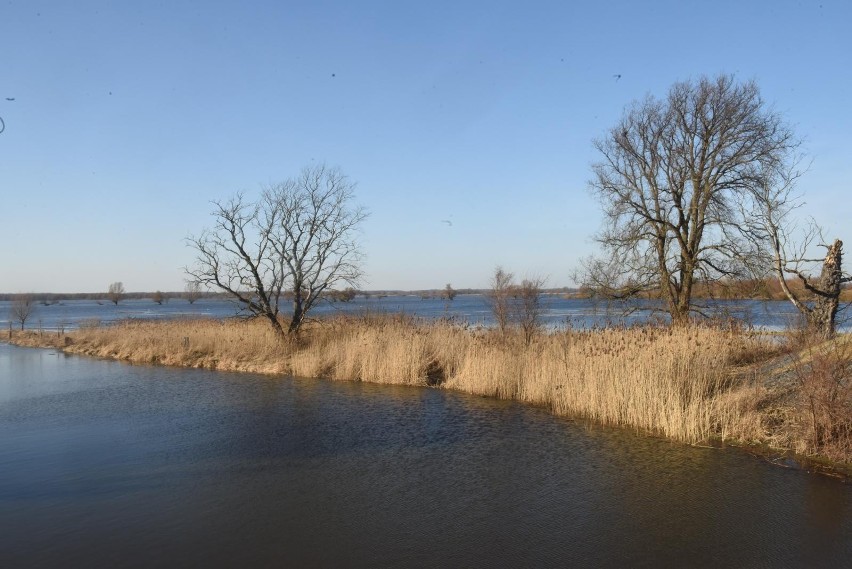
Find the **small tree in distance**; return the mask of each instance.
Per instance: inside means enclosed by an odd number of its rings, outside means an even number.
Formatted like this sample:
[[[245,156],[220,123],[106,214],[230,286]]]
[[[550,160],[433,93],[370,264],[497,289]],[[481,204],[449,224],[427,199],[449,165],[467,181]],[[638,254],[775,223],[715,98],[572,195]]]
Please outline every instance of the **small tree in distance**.
[[[528,346],[534,337],[541,331],[543,324],[541,319],[544,309],[541,299],[542,290],[546,279],[538,277],[532,277],[523,280],[521,284],[513,289],[514,295],[513,309],[514,320],[518,323],[523,333],[525,342]]]
[[[447,283],[442,293],[443,298],[448,301],[452,301],[456,297],[457,293],[452,287],[450,283]]]
[[[194,304],[194,302],[201,298],[202,294],[202,290],[201,283],[194,281],[187,281],[185,288],[184,297],[190,304]]]
[[[152,297],[152,301],[160,305],[161,305],[168,300],[167,296],[161,291],[158,290],[153,293]]]
[[[510,322],[510,301],[512,296],[514,275],[510,272],[505,271],[502,267],[497,266],[491,279],[490,284],[491,288],[486,294],[486,298],[497,326],[504,338]]]
[[[452,302],[456,295],[456,291],[452,287],[450,283],[447,283],[444,289],[440,293],[440,298],[444,300],[444,309],[445,313],[449,314],[451,301]]]
[[[114,282],[109,285],[108,290],[107,296],[110,301],[117,305],[123,297],[125,292],[124,286],[122,282]]]
[[[540,277],[530,277],[523,280],[520,285],[514,284],[514,275],[497,266],[491,279],[491,288],[485,295],[498,329],[505,340],[508,329],[513,326],[518,326],[523,334],[525,343],[529,345],[534,337],[538,334],[542,327],[541,317],[544,309],[541,299],[542,290],[546,280]]]
[[[32,295],[26,294],[18,295],[13,299],[10,308],[10,320],[18,322],[21,330],[24,330],[25,323],[36,310],[36,305],[33,299]]]

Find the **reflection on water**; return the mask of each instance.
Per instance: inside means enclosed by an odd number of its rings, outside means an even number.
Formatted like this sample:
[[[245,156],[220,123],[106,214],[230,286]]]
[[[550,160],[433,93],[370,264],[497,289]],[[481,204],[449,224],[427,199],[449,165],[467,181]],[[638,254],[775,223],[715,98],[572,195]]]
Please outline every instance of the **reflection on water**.
[[[741,452],[686,447],[615,430],[592,428],[551,416],[544,410],[437,390],[134,366],[67,356],[55,352],[0,346],[0,566],[40,565],[131,566],[171,565],[380,566],[844,566],[852,554],[852,486],[827,478],[773,467]]]

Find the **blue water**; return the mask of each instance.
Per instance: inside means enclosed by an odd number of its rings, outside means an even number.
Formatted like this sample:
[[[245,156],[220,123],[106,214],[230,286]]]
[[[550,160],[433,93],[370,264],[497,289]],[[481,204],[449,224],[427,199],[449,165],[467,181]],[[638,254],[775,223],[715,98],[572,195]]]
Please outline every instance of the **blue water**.
[[[740,450],[698,448],[558,418],[541,408],[429,388],[388,386],[124,364],[0,344],[0,567],[632,567],[848,567],[852,549],[852,486],[833,479],[773,466]]]
[[[87,322],[108,323],[128,318],[161,319],[197,317],[227,318],[241,314],[239,307],[233,302],[223,299],[202,299],[193,304],[181,299],[174,299],[161,305],[145,299],[122,301],[117,306],[108,302],[83,300],[65,301],[47,306],[39,304],[26,324],[26,328],[48,330],[73,329]],[[491,325],[493,321],[486,299],[480,295],[459,295],[451,302],[435,299],[423,299],[415,295],[375,297],[365,299],[360,297],[349,303],[323,303],[315,308],[314,315],[324,315],[338,313],[356,314],[365,312],[382,313],[400,312],[430,319],[450,317],[476,325]],[[664,316],[651,310],[636,310],[626,315],[624,305],[565,298],[555,295],[542,296],[544,309],[541,321],[550,328],[569,326],[584,328],[617,324],[633,324]],[[729,316],[762,329],[779,330],[797,322],[798,312],[788,301],[735,300],[731,301],[714,301],[708,305],[708,312],[721,316]],[[10,302],[0,300],[0,331],[9,327]],[[850,330],[850,322],[841,318],[839,328],[844,331]],[[652,306],[647,303],[632,306],[639,309]],[[285,313],[288,307],[285,302],[283,306]]]

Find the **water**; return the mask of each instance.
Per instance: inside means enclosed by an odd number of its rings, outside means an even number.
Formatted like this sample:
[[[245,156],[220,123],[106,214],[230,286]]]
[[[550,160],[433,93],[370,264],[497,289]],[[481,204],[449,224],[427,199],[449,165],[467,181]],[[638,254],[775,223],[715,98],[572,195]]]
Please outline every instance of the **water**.
[[[108,323],[129,318],[162,319],[197,317],[226,318],[239,314],[239,308],[234,302],[224,299],[202,299],[193,304],[178,299],[159,305],[147,299],[122,301],[118,306],[108,302],[88,300],[65,301],[47,306],[38,304],[34,313],[25,325],[28,329],[71,330],[86,322]],[[405,313],[429,319],[453,317],[475,324],[491,325],[493,321],[486,299],[480,295],[461,295],[451,302],[435,299],[422,299],[414,294],[384,297],[360,298],[348,303],[322,303],[315,308],[314,313],[320,315],[343,313],[355,314],[365,312]],[[556,295],[547,295],[542,298],[544,308],[542,319],[545,325],[552,328],[562,327],[568,324],[578,327],[604,326],[614,324],[643,322],[658,315],[643,309],[624,316],[624,305],[612,305],[581,299],[566,299]],[[708,309],[715,314],[728,315],[760,328],[775,330],[783,329],[796,321],[798,313],[791,303],[783,301],[736,300],[711,302]],[[9,327],[10,301],[0,301],[0,331]],[[850,331],[850,323],[843,319],[838,327],[842,331]],[[283,307],[285,311],[289,308],[285,303]]]
[[[141,366],[67,356],[59,352],[0,346],[0,566],[118,566],[447,567],[590,566],[594,567],[727,566],[842,567],[852,555],[852,486],[824,477],[772,466],[741,451],[692,448],[617,430],[589,427],[522,405],[426,388],[397,387]]]

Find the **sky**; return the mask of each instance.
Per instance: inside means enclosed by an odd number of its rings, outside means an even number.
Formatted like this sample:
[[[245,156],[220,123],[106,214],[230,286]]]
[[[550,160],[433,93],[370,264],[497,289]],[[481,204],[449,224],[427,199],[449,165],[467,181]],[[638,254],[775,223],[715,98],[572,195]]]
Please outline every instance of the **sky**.
[[[601,208],[587,189],[596,156],[592,142],[616,124],[628,104],[649,94],[662,97],[674,82],[725,73],[757,82],[769,108],[781,113],[801,139],[812,166],[798,185],[806,204],[799,214],[814,217],[830,235],[852,240],[849,230],[852,172],[852,33],[852,3],[844,1],[612,1],[536,2],[272,1],[268,2],[0,1],[0,114],[5,124],[0,141],[0,292],[97,292],[120,280],[128,291],[181,290],[194,254],[184,240],[212,225],[211,202],[242,191],[252,198],[265,186],[295,176],[304,167],[321,162],[341,168],[356,185],[356,201],[371,211],[361,230],[366,289],[485,288],[496,264],[522,276],[542,276],[550,287],[570,286],[580,259],[598,251],[592,238],[602,222]]]

